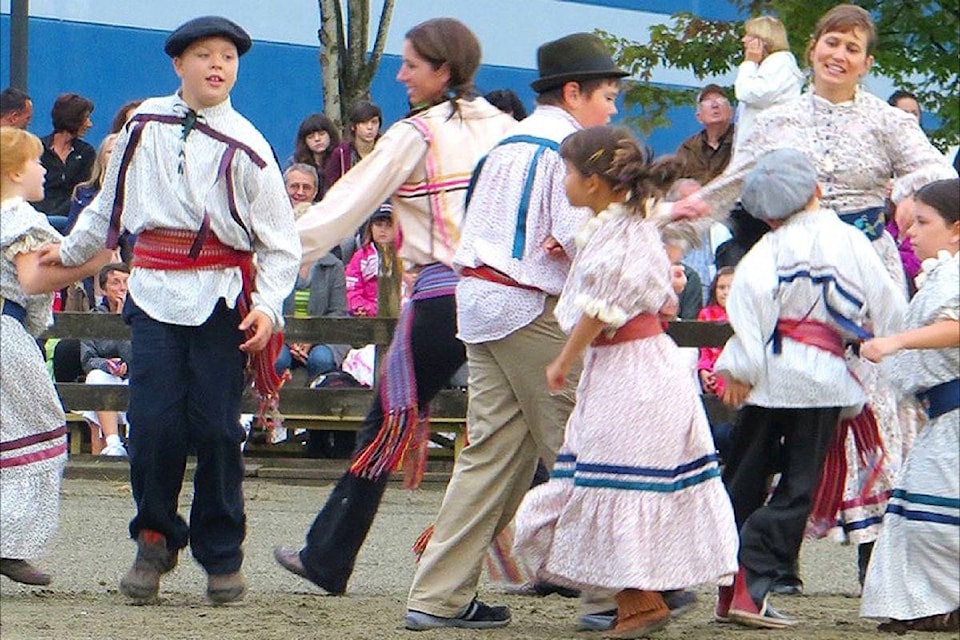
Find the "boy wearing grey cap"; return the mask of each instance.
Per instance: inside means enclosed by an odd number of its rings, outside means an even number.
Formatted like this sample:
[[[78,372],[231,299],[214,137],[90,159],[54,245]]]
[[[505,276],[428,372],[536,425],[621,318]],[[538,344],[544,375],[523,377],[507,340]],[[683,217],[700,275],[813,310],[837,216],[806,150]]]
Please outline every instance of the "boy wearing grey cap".
[[[732,500],[741,538],[738,573],[733,587],[721,587],[715,617],[752,627],[781,628],[797,623],[769,607],[767,597],[777,574],[789,568],[797,556],[828,451],[833,442],[841,413],[857,413],[866,400],[863,388],[847,367],[846,346],[875,335],[886,335],[899,330],[905,308],[904,299],[863,233],[841,221],[834,212],[820,208],[816,171],[808,158],[798,150],[780,149],[763,156],[745,180],[742,198],[744,208],[772,228],[746,255],[738,267],[727,303],[727,312],[735,334],[727,343],[715,367],[728,381],[723,400],[733,406],[743,405],[724,479]],[[767,476],[774,467],[783,474],[769,502],[765,505]]]
[[[128,529],[139,546],[135,561],[120,583],[120,592],[137,603],[151,601],[158,595],[160,576],[176,566],[179,551],[189,543],[194,557],[208,574],[207,597],[217,604],[239,599],[246,589],[241,571],[245,522],[242,488],[243,466],[240,445],[244,435],[238,423],[245,367],[256,372],[256,386],[265,410],[275,404],[280,383],[271,366],[282,341],[282,305],[297,276],[301,252],[291,206],[271,147],[253,125],[232,108],[229,95],[238,75],[239,59],[252,45],[244,29],[222,17],[208,16],[189,21],[170,34],[164,47],[182,84],[176,94],[145,100],[121,132],[99,197],[85,209],[69,238],[47,253],[45,260],[71,265],[82,263],[104,245],[115,248],[121,228],[138,235],[123,318],[131,327],[136,365],[130,370],[130,479],[137,512]],[[196,451],[197,461],[189,525],[177,512],[187,454]]]

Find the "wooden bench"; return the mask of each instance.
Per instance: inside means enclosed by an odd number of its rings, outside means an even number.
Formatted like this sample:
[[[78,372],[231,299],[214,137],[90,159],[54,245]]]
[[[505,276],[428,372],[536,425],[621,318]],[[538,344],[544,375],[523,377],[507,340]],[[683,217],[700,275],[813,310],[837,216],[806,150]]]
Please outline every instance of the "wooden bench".
[[[357,431],[372,401],[372,391],[368,389],[342,388],[338,389],[311,389],[287,385],[281,391],[280,409],[284,416],[285,426],[293,428]],[[357,347],[369,344],[384,346],[390,343],[396,320],[392,318],[286,318],[286,340],[293,341],[350,344]],[[81,436],[86,426],[81,416],[71,412],[83,410],[126,410],[129,398],[129,388],[125,386],[91,385],[80,383],[58,383],[56,387],[67,409],[71,438],[71,453],[81,453]],[[97,338],[130,339],[130,330],[118,315],[75,313],[55,314],[55,323],[42,337],[49,338],[93,339]],[[458,452],[464,430],[467,396],[461,389],[449,389],[440,392],[431,405],[433,433],[457,433],[456,443],[437,438]],[[722,346],[731,334],[729,325],[715,323],[678,321],[670,324],[667,332],[681,347]],[[704,401],[711,420],[726,421],[732,419],[732,412],[712,396],[707,396]],[[255,400],[248,393],[243,400],[242,412],[255,412]]]

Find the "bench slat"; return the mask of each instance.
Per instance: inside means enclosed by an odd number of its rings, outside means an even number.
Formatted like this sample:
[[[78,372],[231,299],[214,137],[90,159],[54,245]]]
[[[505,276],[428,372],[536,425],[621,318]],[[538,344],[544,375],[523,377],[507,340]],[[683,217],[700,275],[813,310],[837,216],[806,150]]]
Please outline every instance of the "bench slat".
[[[339,389],[285,388],[281,390],[280,409],[282,413],[292,415],[319,415],[340,418],[365,416],[373,400],[373,392],[368,389],[355,388]],[[129,387],[121,385],[88,385],[81,383],[58,383],[56,387],[66,408],[70,410],[102,410],[125,411],[129,401]],[[438,419],[462,419],[466,411],[466,393],[456,389],[441,391],[431,405],[432,416]],[[252,413],[256,411],[255,399],[248,392],[243,398],[241,406],[243,412]]]

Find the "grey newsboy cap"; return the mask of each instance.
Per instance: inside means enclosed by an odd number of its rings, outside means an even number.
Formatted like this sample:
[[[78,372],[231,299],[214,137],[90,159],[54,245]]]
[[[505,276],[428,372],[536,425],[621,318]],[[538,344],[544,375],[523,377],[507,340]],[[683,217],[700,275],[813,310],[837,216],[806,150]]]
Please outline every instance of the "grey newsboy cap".
[[[572,81],[581,81],[606,78],[621,78],[631,74],[617,67],[604,43],[598,36],[588,33],[576,33],[544,44],[538,48],[537,55],[539,78],[531,83],[531,88],[539,94]]]
[[[745,179],[741,199],[743,207],[755,218],[766,220],[775,220],[784,219],[803,208],[816,191],[817,173],[811,161],[799,150],[788,148],[782,148],[770,152],[762,156]]]
[[[205,38],[219,36],[232,41],[236,47],[239,55],[246,53],[252,47],[252,42],[248,33],[241,27],[228,19],[218,16],[203,16],[191,20],[183,24],[170,34],[166,40],[164,50],[170,57],[178,57],[195,41]]]

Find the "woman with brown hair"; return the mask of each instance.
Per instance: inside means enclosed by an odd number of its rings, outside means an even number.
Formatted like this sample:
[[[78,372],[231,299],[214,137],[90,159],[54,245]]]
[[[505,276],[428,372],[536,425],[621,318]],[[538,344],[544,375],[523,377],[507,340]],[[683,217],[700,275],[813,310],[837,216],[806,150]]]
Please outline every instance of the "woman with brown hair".
[[[398,80],[405,85],[412,112],[385,132],[370,154],[337,181],[323,201],[313,206],[296,222],[301,235],[304,262],[328,252],[340,239],[349,235],[388,197],[405,235],[400,257],[417,273],[411,299],[398,323],[373,403],[357,437],[357,447],[349,470],[339,481],[308,532],[305,546],[300,552],[278,547],[274,556],[280,565],[331,593],[344,594],[359,550],[372,524],[389,476],[403,457],[408,474],[407,461],[422,462],[428,404],[465,360],[464,346],[456,337],[455,292],[457,277],[450,267],[457,246],[470,176],[475,164],[516,122],[476,95],[472,81],[480,61],[480,45],[473,33],[456,19],[436,18],[417,25],[406,34]],[[415,485],[423,467],[416,464],[405,482]]]
[[[71,196],[76,185],[89,178],[96,156],[96,149],[81,138],[93,126],[90,118],[95,106],[89,99],[77,94],[63,94],[57,97],[51,112],[53,132],[42,139],[43,149],[41,163],[47,171],[44,199],[35,205],[38,210],[46,214],[56,228],[62,233],[70,207]]]

